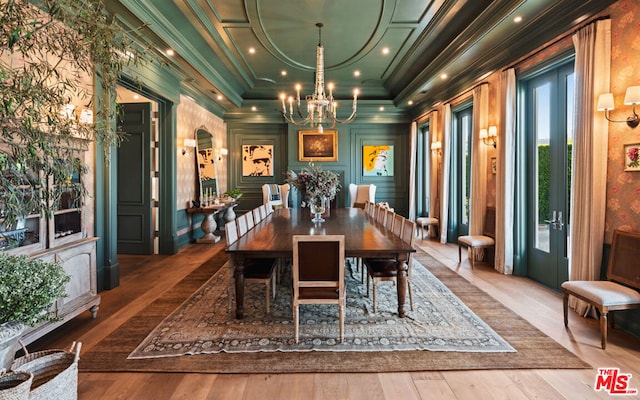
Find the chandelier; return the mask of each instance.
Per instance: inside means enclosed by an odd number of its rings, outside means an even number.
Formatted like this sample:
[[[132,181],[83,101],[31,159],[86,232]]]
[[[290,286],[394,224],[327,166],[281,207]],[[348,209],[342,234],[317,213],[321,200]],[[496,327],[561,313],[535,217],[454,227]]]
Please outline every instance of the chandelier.
[[[280,97],[282,104],[282,115],[287,122],[296,125],[310,125],[313,129],[317,124],[318,134],[323,132],[323,124],[330,124],[331,129],[335,127],[336,123],[348,123],[352,122],[356,119],[357,99],[359,92],[357,88],[353,91],[352,113],[348,118],[341,120],[337,118],[337,113],[338,103],[334,100],[333,93],[334,86],[331,82],[328,86],[329,96],[326,95],[324,77],[324,58],[323,53],[324,49],[321,42],[321,30],[324,23],[317,23],[316,26],[319,30],[319,42],[317,48],[317,52],[314,94],[305,96],[307,112],[306,116],[303,115],[300,106],[301,103],[300,98],[301,84],[296,84],[295,88],[297,93],[295,100],[292,95],[288,97],[288,115],[286,102],[287,98],[286,94],[282,93]],[[294,101],[295,103],[295,110],[298,117],[294,117]]]

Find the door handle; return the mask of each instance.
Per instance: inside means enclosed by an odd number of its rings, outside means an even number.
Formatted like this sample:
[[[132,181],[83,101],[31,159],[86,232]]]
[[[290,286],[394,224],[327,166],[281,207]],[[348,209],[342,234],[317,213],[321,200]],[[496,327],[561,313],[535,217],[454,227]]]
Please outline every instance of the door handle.
[[[555,223],[556,225],[556,229],[561,230],[562,230],[564,226],[562,214],[562,211],[559,211],[558,214],[558,218]]]
[[[556,217],[557,214],[555,210],[553,211],[552,212],[552,219],[550,220],[545,220],[545,223],[550,224],[553,229],[556,229],[557,220]]]

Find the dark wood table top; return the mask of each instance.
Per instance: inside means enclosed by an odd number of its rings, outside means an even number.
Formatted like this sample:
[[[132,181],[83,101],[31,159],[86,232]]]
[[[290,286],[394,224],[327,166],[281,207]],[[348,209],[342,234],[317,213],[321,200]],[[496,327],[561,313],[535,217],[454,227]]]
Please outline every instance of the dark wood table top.
[[[409,252],[415,252],[413,248],[365,214],[364,210],[357,208],[330,209],[330,216],[325,217],[325,222],[314,224],[311,220],[312,216],[307,208],[287,209],[282,208],[275,211],[227,248],[227,252],[236,257],[289,257],[293,254],[292,245],[292,235],[315,235],[334,234],[345,235],[345,257],[398,257],[405,259]]]

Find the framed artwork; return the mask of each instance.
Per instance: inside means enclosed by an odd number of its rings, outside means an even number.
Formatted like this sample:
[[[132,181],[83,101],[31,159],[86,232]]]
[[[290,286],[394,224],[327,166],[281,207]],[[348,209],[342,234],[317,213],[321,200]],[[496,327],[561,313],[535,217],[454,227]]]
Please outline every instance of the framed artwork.
[[[242,145],[242,176],[274,176],[273,157],[274,145]]]
[[[324,133],[318,133],[317,130],[301,130],[299,133],[299,139],[298,143],[299,149],[298,161],[338,161],[337,134],[337,130],[325,130]]]
[[[363,176],[394,176],[394,156],[393,145],[363,145]]]
[[[490,161],[491,161],[491,172],[492,174],[496,174],[497,166],[497,161],[496,157],[492,157]]]
[[[640,171],[640,143],[635,143],[631,144],[624,144],[624,156],[625,164],[624,171]]]

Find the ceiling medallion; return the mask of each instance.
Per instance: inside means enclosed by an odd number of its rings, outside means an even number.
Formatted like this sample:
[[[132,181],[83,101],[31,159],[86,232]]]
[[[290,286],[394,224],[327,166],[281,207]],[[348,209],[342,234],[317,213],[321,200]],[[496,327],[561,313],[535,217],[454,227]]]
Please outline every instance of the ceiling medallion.
[[[314,93],[305,97],[307,108],[307,115],[303,116],[300,106],[300,97],[301,85],[296,83],[296,90],[295,109],[300,119],[296,120],[294,117],[294,97],[288,96],[289,110],[288,115],[286,103],[287,97],[285,93],[281,93],[280,97],[282,104],[282,115],[287,122],[296,125],[310,125],[312,129],[317,125],[318,134],[323,132],[323,124],[330,124],[331,129],[335,127],[336,123],[351,123],[356,119],[357,99],[359,92],[357,88],[353,91],[352,113],[347,119],[341,120],[337,118],[337,112],[338,104],[333,97],[333,84],[328,84],[329,96],[326,95],[324,77],[324,58],[323,53],[324,49],[321,42],[321,30],[324,23],[317,23],[316,26],[319,30],[319,42],[317,48],[316,70],[315,77],[315,86]]]

